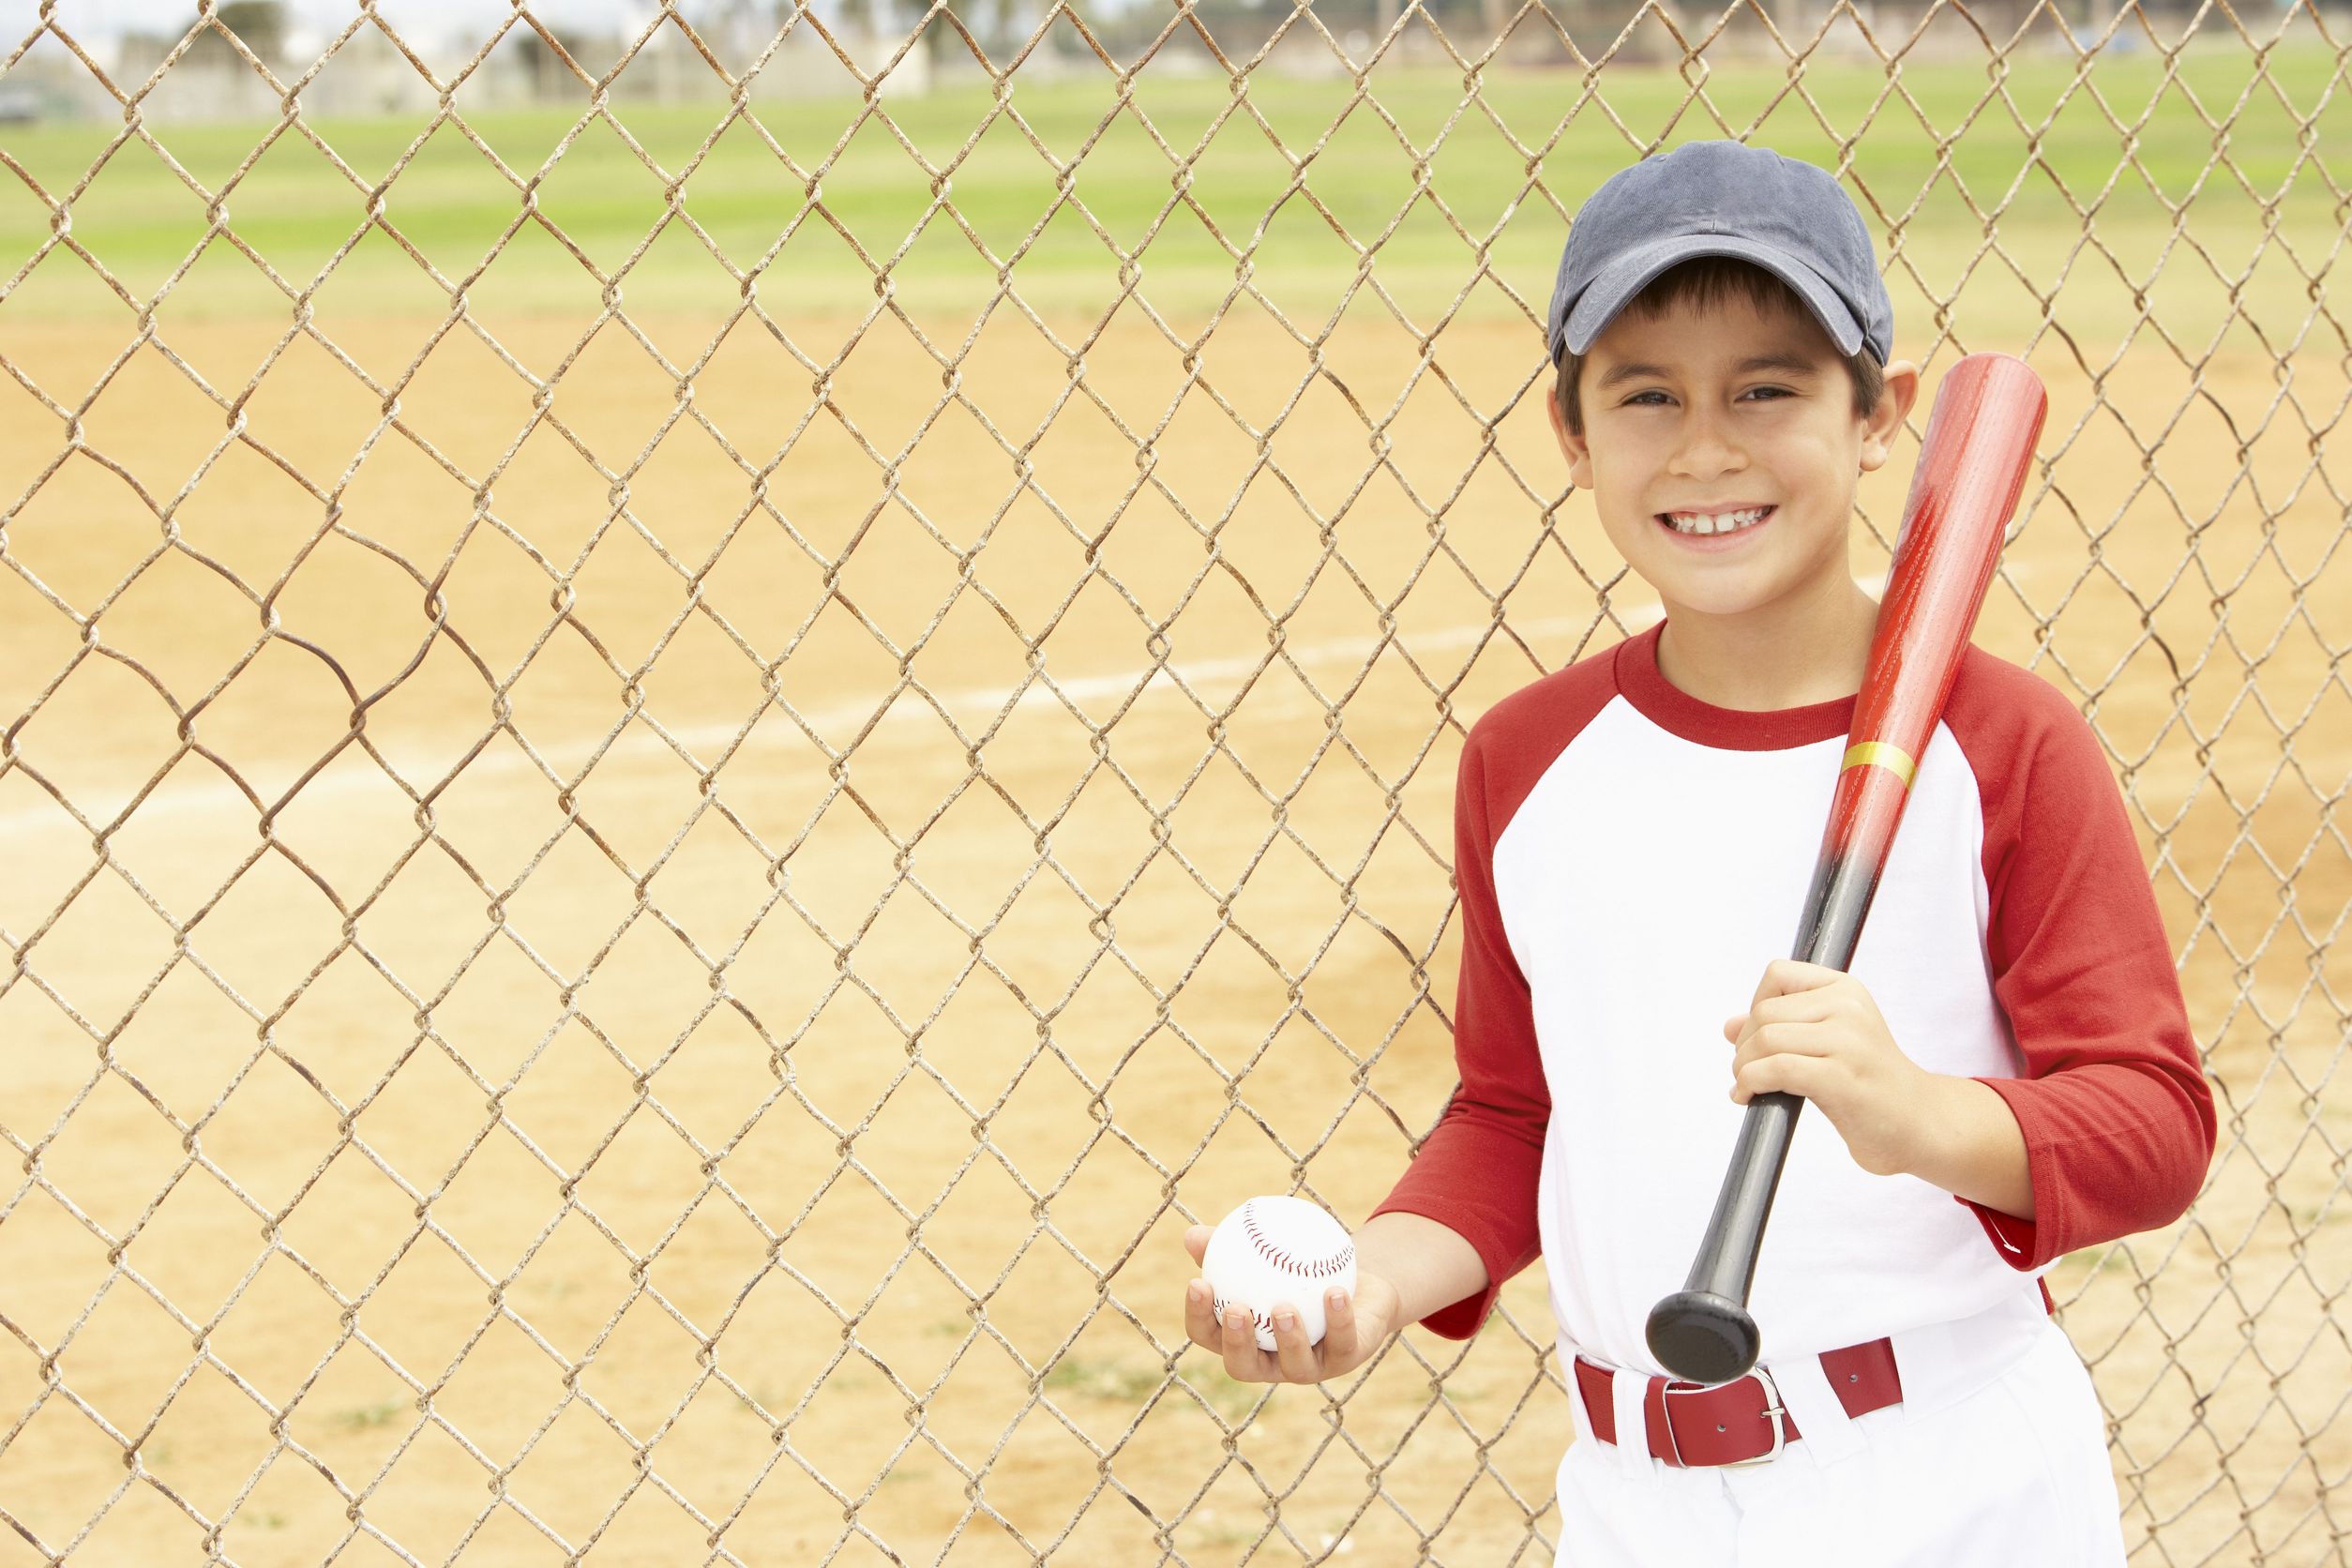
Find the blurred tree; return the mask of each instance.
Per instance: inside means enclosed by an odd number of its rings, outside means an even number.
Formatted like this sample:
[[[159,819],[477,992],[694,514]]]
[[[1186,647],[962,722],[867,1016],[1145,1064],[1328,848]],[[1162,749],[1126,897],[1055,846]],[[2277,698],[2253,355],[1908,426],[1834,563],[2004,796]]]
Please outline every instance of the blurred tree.
[[[1193,24],[1214,39],[1219,50],[1237,64],[1257,51],[1292,9],[1288,4],[1277,8],[1262,0],[1194,0],[1188,8]],[[1328,28],[1334,25],[1334,17],[1319,7],[1316,8]]]
[[[1001,61],[1014,50],[1019,40],[1016,36],[1014,18],[1016,0],[967,0],[961,14],[993,61]]]
[[[769,18],[766,0],[716,0],[710,18],[697,28],[713,44],[731,71],[738,70],[754,59],[789,18],[789,12]]]
[[[505,46],[516,52],[532,96],[539,99],[568,98],[586,92],[578,75],[537,31],[525,25],[514,28],[508,36],[511,42]],[[550,26],[548,30],[555,41],[592,82],[599,73],[587,56],[597,41],[590,35]]]
[[[185,58],[211,64],[236,61],[235,52],[220,29],[232,34],[254,55],[274,68],[281,60],[284,42],[285,18],[281,0],[225,0],[214,10],[218,27],[205,26]]]
[[[179,38],[131,27],[120,35],[116,42],[113,70],[117,83],[128,88],[147,78],[180,41]]]
[[[1106,8],[1094,0],[1063,0],[1063,8],[1100,38],[1109,18]],[[1093,59],[1092,53],[1072,28],[1058,23],[1051,34],[1058,53]]]

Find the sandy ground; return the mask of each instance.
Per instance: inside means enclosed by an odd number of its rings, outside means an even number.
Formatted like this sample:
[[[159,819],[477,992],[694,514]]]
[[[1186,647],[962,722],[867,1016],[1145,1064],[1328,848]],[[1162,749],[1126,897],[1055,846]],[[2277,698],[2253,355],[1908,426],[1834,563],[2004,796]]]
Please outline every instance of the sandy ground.
[[[950,402],[940,366],[894,321],[740,322],[692,378],[692,400],[615,324],[573,355],[535,427],[531,388],[463,329],[439,340],[397,406],[302,339],[244,394],[279,330],[250,321],[187,325],[168,340],[242,413],[243,432],[151,346],[120,366],[81,421],[81,451],[14,381],[0,381],[0,1123],[14,1149],[0,1226],[0,1568],[72,1548],[74,1563],[563,1562],[567,1543],[607,1564],[1133,1561],[1545,1562],[1551,1472],[1570,1428],[1537,1278],[1467,1348],[1414,1333],[1326,1394],[1242,1390],[1182,1339],[1183,1226],[1295,1184],[1351,1221],[1377,1200],[1450,1088],[1449,798],[1462,729],[1500,695],[1650,619],[1579,496],[1544,520],[1561,485],[1523,321],[1455,320],[1423,364],[1392,319],[1354,311],[1310,358],[1258,312],[1219,324],[1183,401],[1184,354],[1130,309],[1069,358],[1005,306],[976,334]],[[2342,460],[2317,457],[2344,373],[2304,354],[2283,402],[2276,360],[2240,328],[2193,378],[2153,337],[2114,364],[2047,336],[2030,355],[2053,393],[2040,478],[1977,637],[2088,701],[2129,790],[2225,1114],[2210,1190],[2182,1225],[2064,1263],[2051,1279],[2110,1411],[2134,1563],[2336,1563],[2347,1464],[2343,1047],[2352,861],[2331,815],[2352,761]],[[128,333],[12,321],[0,354],[65,403],[80,402]],[[335,342],[388,386],[432,338],[429,321],[345,321]],[[501,321],[505,350],[543,377],[572,354],[559,323]],[[723,324],[663,318],[642,328],[683,369]],[[1909,453],[1861,496],[1891,538]]]

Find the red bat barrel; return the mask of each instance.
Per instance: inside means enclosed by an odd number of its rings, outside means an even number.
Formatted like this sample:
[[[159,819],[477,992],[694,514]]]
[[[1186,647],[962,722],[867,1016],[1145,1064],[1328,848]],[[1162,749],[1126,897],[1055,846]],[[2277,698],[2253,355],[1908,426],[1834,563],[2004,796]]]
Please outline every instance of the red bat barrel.
[[[1916,767],[1940,715],[2016,506],[2046,410],[2046,393],[2031,368],[2007,354],[1982,352],[1957,360],[1939,384],[1908,498],[1812,884],[1801,917],[1794,957],[1842,971],[1847,968],[1903,812]],[[1782,1093],[1751,1099],[1717,1204],[1684,1289],[1656,1304],[1645,1337],[1662,1364],[1681,1378],[1711,1385],[1746,1374],[1760,1351],[1760,1334],[1745,1307],[1763,1232],[1802,1099]]]
[[[1903,811],[1915,767],[1940,714],[1996,565],[2004,531],[2016,507],[2047,405],[2040,378],[2023,362],[2005,354],[1980,352],[1955,362],[1938,388],[1910,490],[1817,869],[1817,885],[1832,882],[1835,863],[1846,859],[1867,877],[1848,919],[1824,908],[1818,928],[1800,931],[1797,957],[1844,970]]]

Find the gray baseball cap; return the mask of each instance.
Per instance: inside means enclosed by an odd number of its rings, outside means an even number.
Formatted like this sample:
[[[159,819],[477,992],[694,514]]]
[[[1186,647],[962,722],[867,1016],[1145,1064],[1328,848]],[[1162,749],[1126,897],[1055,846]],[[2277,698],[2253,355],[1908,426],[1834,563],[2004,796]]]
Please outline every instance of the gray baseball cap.
[[[1865,345],[1883,366],[1892,353],[1892,309],[1860,209],[1830,173],[1815,164],[1729,140],[1694,142],[1632,164],[1605,181],[1576,213],[1560,263],[1547,317],[1547,351],[1556,364],[1564,345],[1580,354],[1646,284],[1669,267],[1692,256],[1717,254],[1744,258],[1772,272],[1803,298],[1841,353],[1849,355]]]

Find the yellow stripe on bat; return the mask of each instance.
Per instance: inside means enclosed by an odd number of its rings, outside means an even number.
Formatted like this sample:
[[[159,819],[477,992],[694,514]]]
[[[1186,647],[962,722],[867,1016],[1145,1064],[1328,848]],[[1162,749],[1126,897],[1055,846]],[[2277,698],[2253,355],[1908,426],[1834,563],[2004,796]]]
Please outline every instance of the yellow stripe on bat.
[[[1844,756],[1842,770],[1873,764],[1883,766],[1894,773],[1907,790],[1910,786],[1915,771],[1915,761],[1900,748],[1885,742],[1864,742],[1850,746]]]

